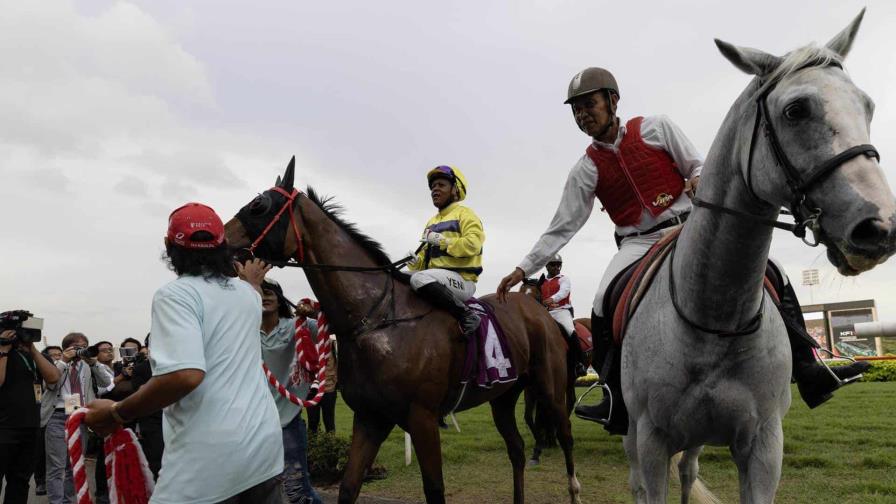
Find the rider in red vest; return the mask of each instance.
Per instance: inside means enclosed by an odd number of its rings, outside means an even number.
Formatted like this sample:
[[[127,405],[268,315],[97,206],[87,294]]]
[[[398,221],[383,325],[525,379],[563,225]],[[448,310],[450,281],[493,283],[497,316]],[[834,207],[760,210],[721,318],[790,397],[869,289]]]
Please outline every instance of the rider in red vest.
[[[500,299],[527,274],[538,270],[571,239],[589,218],[595,199],[599,199],[603,207],[616,225],[615,237],[619,249],[606,268],[593,304],[592,327],[594,346],[594,364],[606,386],[604,401],[598,405],[576,407],[576,414],[582,418],[604,424],[609,432],[625,434],[628,423],[619,381],[620,366],[602,306],[605,290],[618,273],[637,260],[660,238],[685,221],[691,208],[690,195],[696,190],[703,164],[703,157],[675,124],[665,116],[636,117],[623,123],[616,115],[619,90],[614,76],[606,69],[591,67],[576,74],[569,85],[566,103],[570,105],[577,126],[593,140],[569,174],[559,206],[548,228],[516,269],[501,281],[497,293]],[[826,401],[834,390],[844,383],[857,378],[867,367],[866,362],[833,368],[833,373],[818,362],[804,331],[805,327],[793,289],[787,284],[782,293],[782,314],[787,322],[794,362],[794,375],[804,399],[812,408]]]
[[[575,371],[577,376],[584,376],[586,372],[582,357],[582,352],[575,329],[573,318],[573,308],[571,302],[571,283],[568,277],[559,273],[562,267],[562,258],[558,253],[546,264],[547,277],[543,277],[540,286],[542,304],[548,309],[550,314],[562,329],[567,339],[571,357],[575,364]]]

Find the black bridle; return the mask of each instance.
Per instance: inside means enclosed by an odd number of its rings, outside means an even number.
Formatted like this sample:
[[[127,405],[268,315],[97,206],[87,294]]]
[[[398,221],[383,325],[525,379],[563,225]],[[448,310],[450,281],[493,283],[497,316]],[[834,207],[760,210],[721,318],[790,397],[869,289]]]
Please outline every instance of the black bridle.
[[[826,239],[819,222],[822,211],[808,196],[809,190],[847,161],[861,155],[875,158],[880,162],[880,156],[874,145],[866,144],[854,146],[845,150],[811,169],[805,178],[790,161],[781,144],[772,122],[767,103],[767,97],[777,84],[771,84],[756,97],[757,108],[756,117],[750,142],[746,176],[746,183],[751,194],[759,201],[752,187],[752,171],[753,151],[761,124],[777,165],[782,169],[792,197],[789,207],[794,220],[793,224],[785,223],[763,218],[744,212],[705,201],[695,197],[692,200],[693,205],[711,210],[747,218],[765,225],[790,231],[808,245],[814,247]],[[806,228],[813,232],[813,241],[806,240]],[[839,67],[837,63],[830,64]]]
[[[288,191],[276,185],[271,189],[285,197],[283,204],[263,229],[256,225],[247,218],[241,209],[237,216],[247,233],[252,229],[262,229],[249,247],[240,250],[241,255],[238,260],[255,259],[255,252],[268,236],[272,229],[279,226],[282,220],[288,217],[289,221],[296,237],[297,245],[295,254],[284,261],[261,259],[270,265],[280,267],[294,267],[322,271],[337,271],[371,273],[386,273],[385,283],[380,294],[364,316],[350,331],[353,336],[391,325],[421,319],[429,313],[407,318],[395,318],[395,273],[414,258],[410,256],[389,264],[373,266],[357,266],[318,264],[309,264],[304,261],[304,247],[301,233],[294,215],[294,204],[304,193],[295,189]],[[383,304],[387,297],[389,298],[389,311],[378,320],[373,320],[373,316]],[[287,227],[282,225],[283,239],[275,242],[285,244]],[[266,210],[271,210],[269,201]],[[297,207],[301,215],[301,205]]]

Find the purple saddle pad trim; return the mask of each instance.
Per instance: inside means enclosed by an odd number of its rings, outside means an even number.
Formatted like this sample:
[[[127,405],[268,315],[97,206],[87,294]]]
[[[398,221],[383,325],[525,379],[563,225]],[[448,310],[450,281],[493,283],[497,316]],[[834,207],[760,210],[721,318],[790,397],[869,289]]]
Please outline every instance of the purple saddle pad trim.
[[[489,305],[474,298],[466,301],[467,306],[476,311],[481,316],[481,323],[475,335],[475,342],[468,342],[463,374],[462,384],[474,379],[477,386],[485,388],[490,388],[498,383],[514,382],[517,378],[516,368],[512,365],[510,349],[502,329]]]

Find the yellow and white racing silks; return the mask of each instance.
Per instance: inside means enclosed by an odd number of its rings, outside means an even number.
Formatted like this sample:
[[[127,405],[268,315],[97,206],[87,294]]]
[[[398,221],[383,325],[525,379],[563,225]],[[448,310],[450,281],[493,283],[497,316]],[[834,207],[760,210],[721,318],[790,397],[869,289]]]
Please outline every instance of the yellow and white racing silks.
[[[417,261],[408,268],[413,271],[420,271],[433,268],[439,268],[457,272],[466,280],[476,282],[482,271],[482,253],[485,236],[481,221],[471,209],[456,202],[441,210],[427,222],[423,235],[430,231],[440,233],[445,239],[437,246],[425,243],[417,253]]]

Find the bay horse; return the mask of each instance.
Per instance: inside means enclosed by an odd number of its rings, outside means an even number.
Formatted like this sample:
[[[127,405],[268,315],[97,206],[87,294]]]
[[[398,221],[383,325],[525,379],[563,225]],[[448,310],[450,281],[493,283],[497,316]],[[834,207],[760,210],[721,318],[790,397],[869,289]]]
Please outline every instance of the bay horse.
[[[630,463],[630,486],[637,503],[666,504],[670,456],[682,450],[696,463],[696,455],[704,444],[728,446],[738,470],[740,503],[773,503],[781,473],[783,450],[782,419],[790,407],[791,356],[785,324],[762,284],[774,225],[790,228],[810,245],[825,244],[828,260],[844,275],[858,275],[887,260],[896,250],[896,201],[883,175],[876,149],[868,144],[873,102],[854,85],[842,67],[865,10],[824,47],[806,46],[781,57],[715,40],[722,54],[739,69],[755,77],[732,105],[709,151],[690,218],[685,223],[671,257],[667,257],[627,327],[621,355],[622,392],[629,412],[629,431],[623,443]],[[776,222],[781,207],[787,205],[796,220],[792,227]],[[806,227],[812,231],[812,240],[805,235]]]
[[[295,160],[291,160],[282,179],[239,211],[225,226],[227,241],[233,250],[247,249],[278,266],[291,259],[302,268],[339,344],[338,370],[344,400],[354,412],[352,440],[346,470],[340,485],[338,503],[354,503],[359,495],[363,476],[385,439],[396,425],[410,434],[419,464],[427,504],[445,503],[438,418],[452,411],[461,411],[489,402],[496,427],[506,444],[513,471],[513,503],[524,503],[524,444],[515,420],[515,405],[524,387],[532,389],[558,427],[559,441],[564,453],[570,503],[579,504],[580,485],[575,473],[571,429],[566,407],[567,369],[562,337],[552,318],[528,296],[517,294],[500,304],[490,295],[480,299],[491,306],[501,325],[511,351],[510,359],[520,378],[514,383],[497,384],[489,389],[461,385],[466,348],[458,323],[446,312],[436,309],[411,291],[406,274],[400,273],[379,244],[339,217],[340,208],[309,189],[306,194],[293,188]]]

